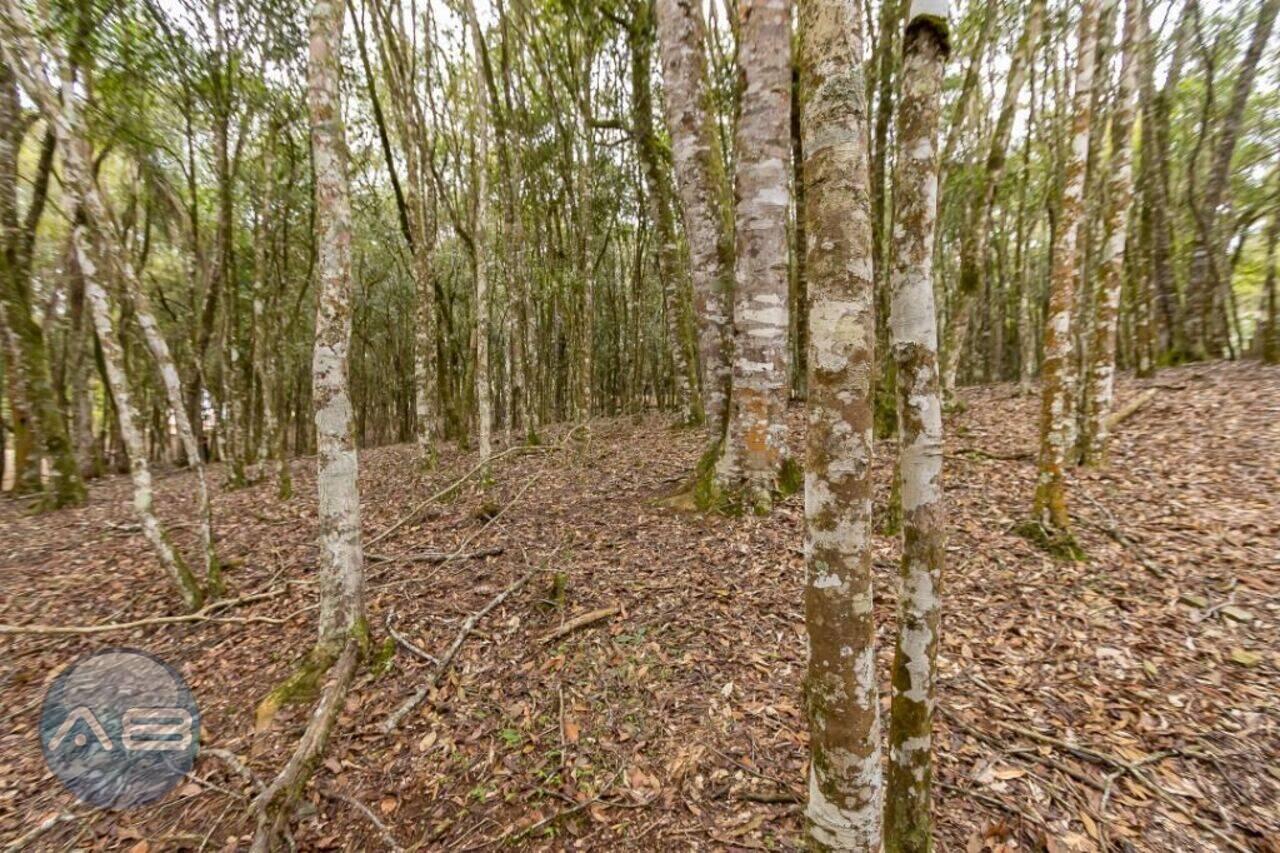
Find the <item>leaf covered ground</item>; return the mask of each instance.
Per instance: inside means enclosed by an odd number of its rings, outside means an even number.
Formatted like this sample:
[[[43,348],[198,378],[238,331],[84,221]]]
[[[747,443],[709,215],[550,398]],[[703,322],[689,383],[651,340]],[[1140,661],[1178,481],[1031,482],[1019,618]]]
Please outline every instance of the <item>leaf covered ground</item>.
[[[429,655],[443,655],[464,620],[530,569],[539,570],[527,585],[477,623],[437,690],[389,736],[377,725],[434,671],[403,644],[389,661],[370,655],[340,715],[340,728],[306,792],[293,837],[300,849],[716,849],[790,849],[799,846],[805,763],[802,496],[787,498],[769,518],[711,518],[675,511],[664,502],[695,463],[701,442],[657,415],[593,421],[576,431],[548,429],[541,452],[508,454],[368,547],[369,617],[376,644],[395,633]],[[1032,499],[1037,401],[1003,385],[965,390],[947,425],[947,483],[951,513],[937,734],[937,831],[941,850],[1280,850],[1280,460],[1280,370],[1252,365],[1198,365],[1119,383],[1119,405],[1158,385],[1157,396],[1117,431],[1110,469],[1073,473],[1072,506],[1088,562],[1056,561],[1013,531]],[[309,647],[316,617],[314,460],[294,461],[295,498],[278,502],[271,482],[216,494],[214,510],[232,596],[271,594],[197,622],[151,625],[88,636],[0,636],[0,845],[18,841],[49,818],[66,817],[23,845],[32,849],[247,850],[253,782],[217,753],[236,755],[259,780],[272,777],[307,720],[306,706],[285,707],[264,732],[254,733],[255,706]],[[111,645],[146,649],[180,669],[201,704],[203,752],[190,779],[157,804],[120,814],[91,811],[68,795],[44,767],[36,732],[44,687],[79,654]],[[0,500],[0,623],[92,626],[181,613],[130,513],[128,479],[115,476],[93,485],[88,507],[32,517],[18,501]],[[422,471],[408,445],[361,453],[365,540],[376,537],[475,465],[473,452],[445,452],[435,471]],[[876,537],[882,688],[887,686],[898,540]],[[190,478],[181,471],[161,478],[157,505],[187,553],[195,554]],[[876,474],[886,498],[893,446],[881,444]],[[593,611],[612,611],[558,637],[557,628]],[[802,411],[792,408],[793,444],[802,448]]]

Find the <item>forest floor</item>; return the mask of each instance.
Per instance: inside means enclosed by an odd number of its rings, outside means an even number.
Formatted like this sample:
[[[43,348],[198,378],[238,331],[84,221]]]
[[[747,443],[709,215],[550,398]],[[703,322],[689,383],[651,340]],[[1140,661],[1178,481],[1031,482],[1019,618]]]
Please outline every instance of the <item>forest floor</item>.
[[[377,730],[382,719],[430,676],[433,666],[401,648],[385,673],[362,667],[293,831],[299,849],[443,849],[790,849],[801,842],[805,766],[802,496],[791,496],[769,518],[710,518],[678,512],[662,504],[697,458],[700,438],[656,416],[591,421],[583,430],[548,430],[545,452],[505,455],[484,483],[473,479],[369,547],[369,623],[378,642],[394,629],[430,654],[443,655],[465,619],[532,568],[536,577],[476,624],[438,690],[390,736]],[[1120,405],[1155,384],[1159,395],[1118,430],[1110,469],[1074,472],[1070,497],[1088,562],[1056,561],[1011,531],[1032,501],[1037,401],[1003,385],[962,390],[963,410],[948,419],[946,478],[951,510],[937,736],[937,827],[940,850],[1280,850],[1280,369],[1218,363],[1163,371],[1155,381],[1121,380]],[[203,746],[235,753],[262,780],[280,768],[308,716],[306,706],[286,707],[265,733],[254,734],[254,707],[313,641],[316,549],[314,459],[294,461],[295,498],[280,503],[270,482],[215,495],[215,518],[233,595],[279,593],[218,614],[235,620],[156,625],[87,636],[11,636],[0,639],[0,843],[15,841],[48,817],[70,815],[28,844],[31,849],[246,850],[251,783],[206,751],[190,779],[157,804],[117,814],[90,810],[61,788],[44,766],[36,732],[44,687],[79,654],[108,646],[145,648],[181,670],[201,705]],[[17,501],[0,501],[0,622],[93,625],[181,612],[131,516],[127,478],[94,483],[86,508],[31,517]],[[367,542],[473,466],[475,453],[445,453],[436,471],[422,472],[411,446],[362,453],[363,524]],[[882,691],[891,647],[897,538],[876,538]],[[189,554],[194,543],[190,475],[174,472],[160,479],[158,507]],[[576,616],[605,608],[617,611],[560,637],[545,637]],[[883,446],[875,470],[885,496],[892,446]],[[803,413],[792,408],[793,441],[802,448]]]

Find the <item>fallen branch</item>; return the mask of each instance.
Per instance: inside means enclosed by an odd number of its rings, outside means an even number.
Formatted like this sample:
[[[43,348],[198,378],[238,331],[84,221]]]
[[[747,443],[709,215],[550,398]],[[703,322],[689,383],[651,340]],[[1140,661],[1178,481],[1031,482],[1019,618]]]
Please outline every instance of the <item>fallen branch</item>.
[[[505,553],[505,547],[495,546],[463,554],[454,552],[439,552],[431,551],[395,556],[375,554],[365,554],[370,562],[401,563],[416,563],[439,564],[455,559],[480,559],[492,556],[499,556]]]
[[[480,620],[528,583],[539,570],[535,567],[528,572],[493,598],[490,602],[467,618],[448,649],[426,682],[419,687],[412,696],[403,703],[380,724],[379,729],[384,735],[394,731],[409,713],[419,706],[449,668],[466,639]]]
[[[1150,388],[1130,401],[1123,407],[1112,413],[1107,419],[1107,427],[1109,431],[1113,431],[1158,396],[1159,388]]]
[[[222,610],[245,605],[277,597],[287,591],[287,585],[281,588],[262,593],[215,601],[192,613],[175,616],[151,617],[128,622],[81,626],[77,625],[46,625],[42,624],[22,625],[0,624],[0,635],[86,635],[111,632],[153,626],[199,622],[284,624],[286,620],[260,616],[240,617],[220,617],[213,615]]]
[[[620,606],[614,605],[609,607],[599,609],[582,614],[567,621],[551,632],[540,638],[540,642],[546,643],[563,637],[582,627],[590,625],[620,613]]]
[[[406,637],[396,631],[392,623],[393,611],[389,612],[384,622],[384,627],[395,642],[416,657],[438,666],[439,660],[415,644]]]
[[[359,655],[359,645],[353,637],[348,640],[333,669],[296,749],[285,766],[271,783],[253,801],[251,809],[257,816],[257,825],[251,848],[251,853],[267,853],[274,848],[277,840],[287,828],[293,808],[325,747],[354,675]]]

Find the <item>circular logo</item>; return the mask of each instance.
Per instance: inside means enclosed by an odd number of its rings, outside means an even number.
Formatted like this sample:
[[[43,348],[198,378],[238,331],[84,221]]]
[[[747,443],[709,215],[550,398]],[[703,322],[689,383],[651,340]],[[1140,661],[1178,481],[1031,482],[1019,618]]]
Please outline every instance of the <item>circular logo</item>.
[[[198,748],[200,716],[193,695],[178,672],[148,652],[113,647],[83,656],[57,677],[45,695],[39,732],[47,766],[78,799],[102,808],[124,809],[159,800],[191,771]]]

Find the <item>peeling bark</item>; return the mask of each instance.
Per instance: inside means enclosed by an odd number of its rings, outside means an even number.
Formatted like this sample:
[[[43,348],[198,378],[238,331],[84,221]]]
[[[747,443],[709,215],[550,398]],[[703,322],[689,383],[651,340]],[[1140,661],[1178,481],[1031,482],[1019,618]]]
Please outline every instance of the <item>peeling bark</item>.
[[[801,126],[805,156],[807,255],[810,300],[807,457],[805,474],[806,554],[806,621],[810,644],[805,690],[812,756],[805,830],[810,847],[821,850],[877,850],[880,846],[883,791],[878,690],[876,681],[871,542],[872,380],[875,327],[866,89],[862,70],[864,29],[861,5],[853,0],[799,0]]]

